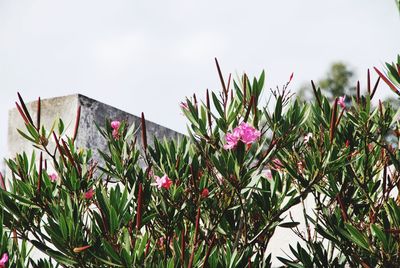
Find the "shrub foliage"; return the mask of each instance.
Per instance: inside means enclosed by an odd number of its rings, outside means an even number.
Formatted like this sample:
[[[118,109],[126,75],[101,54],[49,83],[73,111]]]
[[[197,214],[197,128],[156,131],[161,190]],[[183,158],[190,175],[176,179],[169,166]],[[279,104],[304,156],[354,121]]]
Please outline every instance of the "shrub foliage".
[[[102,159],[94,159],[90,148],[76,148],[75,139],[79,124],[79,110],[73,137],[66,137],[63,120],[56,120],[52,129],[46,129],[40,122],[40,99],[38,103],[38,116],[34,123],[21,97],[17,107],[27,128],[18,132],[38,150],[30,156],[23,152],[6,161],[11,173],[10,178],[0,178],[1,227],[0,232],[0,267],[271,267],[269,243],[277,228],[286,228],[299,236],[301,242],[290,246],[290,252],[278,259],[288,267],[395,267],[400,261],[400,185],[399,116],[391,106],[380,101],[376,108],[371,104],[380,81],[372,83],[369,75],[364,89],[358,84],[353,96],[337,96],[332,104],[312,82],[315,102],[307,103],[294,99],[289,90],[291,79],[281,88],[268,92],[264,89],[265,73],[251,80],[246,74],[232,82],[224,78],[217,62],[217,69],[222,84],[219,92],[206,91],[204,99],[188,98],[180,105],[188,121],[188,136],[178,140],[156,139],[148,145],[144,116],[139,127],[113,118],[98,126],[98,131],[107,141],[107,151],[98,151]],[[394,91],[398,90],[399,64],[388,65],[390,77],[378,72]],[[295,206],[304,212],[304,226],[293,220],[288,211]],[[33,260],[30,256],[31,247],[44,253],[45,258]],[[314,199],[315,207],[311,210],[304,207],[305,198]]]

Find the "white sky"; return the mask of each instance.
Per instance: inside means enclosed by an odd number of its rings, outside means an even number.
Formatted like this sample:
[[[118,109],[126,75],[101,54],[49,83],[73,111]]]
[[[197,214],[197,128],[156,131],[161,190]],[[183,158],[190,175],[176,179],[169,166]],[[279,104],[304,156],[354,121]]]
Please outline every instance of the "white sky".
[[[243,1],[230,0],[174,1],[91,1],[23,0],[15,1],[0,0],[0,156],[6,153],[7,110],[14,106],[17,91],[21,92],[26,101],[75,93],[80,93],[138,115],[143,111],[148,119],[184,133],[186,121],[181,115],[178,103],[194,92],[201,96],[206,88],[215,89],[220,86],[214,63],[214,57],[218,58],[225,74],[245,71],[252,76],[266,70],[268,88],[285,83],[291,72],[295,72],[293,89],[311,79],[318,80],[333,61],[341,60],[354,67],[364,86],[366,69],[373,66],[382,66],[383,61],[392,61],[400,51],[400,18],[393,0],[345,0],[323,1],[319,0]]]

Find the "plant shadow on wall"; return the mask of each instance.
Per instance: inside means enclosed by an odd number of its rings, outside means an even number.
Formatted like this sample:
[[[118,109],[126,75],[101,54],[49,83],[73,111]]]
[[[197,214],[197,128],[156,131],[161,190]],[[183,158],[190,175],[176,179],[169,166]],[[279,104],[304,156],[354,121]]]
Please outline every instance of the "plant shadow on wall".
[[[11,174],[7,180],[0,175],[1,230],[0,267],[271,267],[271,256],[268,246],[276,228],[289,228],[299,235],[303,242],[290,247],[289,255],[278,258],[287,267],[394,267],[400,260],[400,212],[398,190],[400,183],[400,164],[398,116],[388,103],[380,102],[378,107],[372,107],[371,102],[379,83],[372,87],[368,79],[366,91],[358,87],[350,104],[337,97],[331,102],[313,85],[315,101],[307,103],[291,98],[289,88],[291,78],[282,88],[270,92],[275,104],[273,110],[260,104],[264,90],[264,72],[257,78],[251,79],[245,74],[235,82],[224,78],[216,60],[222,90],[218,92],[207,92],[203,101],[199,101],[195,95],[181,103],[181,108],[188,121],[188,136],[179,140],[154,140],[154,144],[148,144],[144,115],[140,126],[131,126],[113,119],[98,127],[99,133],[107,139],[108,151],[100,151],[104,164],[100,165],[92,158],[90,149],[76,148],[75,141],[80,115],[79,108],[73,137],[66,137],[63,121],[57,120],[52,129],[45,129],[40,120],[40,98],[38,102],[38,116],[34,123],[20,95],[17,107],[27,128],[18,132],[39,151],[29,156],[23,152],[6,161]],[[317,207],[308,215],[304,209],[305,227],[285,216],[290,208],[303,202],[307,196],[314,199]],[[379,75],[399,95],[400,59],[384,74],[377,70]],[[31,246],[43,252],[48,257],[37,260],[29,256]]]

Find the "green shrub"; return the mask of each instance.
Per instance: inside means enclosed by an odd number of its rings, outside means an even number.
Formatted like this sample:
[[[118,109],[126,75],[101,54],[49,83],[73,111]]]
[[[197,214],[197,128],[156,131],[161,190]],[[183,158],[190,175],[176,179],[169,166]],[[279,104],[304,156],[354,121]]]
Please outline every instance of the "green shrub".
[[[381,102],[375,109],[370,103],[377,89],[368,80],[366,93],[359,88],[350,101],[339,95],[332,104],[314,86],[315,102],[305,103],[293,98],[288,88],[292,78],[281,88],[270,93],[274,108],[263,102],[265,73],[251,80],[245,75],[233,82],[224,79],[217,63],[222,88],[220,92],[207,92],[202,102],[194,96],[185,100],[180,107],[188,120],[188,136],[178,140],[159,140],[154,137],[154,143],[148,145],[144,116],[141,126],[130,126],[113,118],[97,129],[107,140],[107,151],[99,151],[103,161],[93,159],[90,149],[76,148],[74,140],[76,135],[65,137],[63,120],[56,121],[54,128],[49,130],[40,125],[40,115],[34,124],[21,97],[18,107],[27,129],[18,131],[40,152],[29,157],[22,152],[6,162],[12,174],[8,181],[8,189],[2,184],[0,195],[3,225],[7,231],[0,230],[2,236],[1,252],[9,255],[8,266],[63,267],[271,267],[271,254],[268,246],[276,228],[289,228],[300,236],[302,243],[290,247],[292,256],[278,258],[286,265],[292,267],[377,267],[389,267],[399,263],[400,215],[398,192],[400,163],[398,117],[392,108]],[[306,234],[302,233],[298,222],[292,220],[286,214],[294,205],[303,204],[306,197],[315,199],[316,207],[311,214],[304,210]],[[32,260],[27,251],[28,244],[48,255],[48,259]],[[78,114],[75,132],[80,123]]]

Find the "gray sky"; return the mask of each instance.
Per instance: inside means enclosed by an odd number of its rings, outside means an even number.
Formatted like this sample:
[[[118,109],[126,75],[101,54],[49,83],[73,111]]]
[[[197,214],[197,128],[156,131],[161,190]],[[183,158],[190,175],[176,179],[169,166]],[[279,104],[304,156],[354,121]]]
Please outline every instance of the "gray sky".
[[[268,88],[285,83],[291,72],[295,73],[293,89],[312,78],[316,80],[322,76],[333,61],[342,60],[354,68],[364,84],[367,67],[382,66],[383,61],[392,61],[400,51],[400,18],[393,0],[345,0],[323,1],[319,0],[243,1],[217,1],[213,0],[191,1],[88,1],[26,0],[12,1],[0,0],[0,156],[6,153],[7,110],[14,106],[18,90],[27,101],[40,97],[45,98],[76,93],[80,93],[135,114],[145,111],[146,118],[184,133],[186,122],[180,112],[178,102],[194,92],[202,95],[206,88],[217,89],[219,84],[213,58],[218,58],[225,73],[246,71],[251,76],[260,74],[262,68],[266,70]]]

